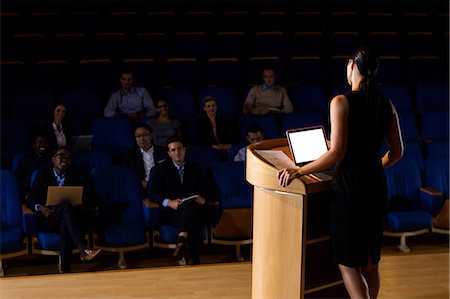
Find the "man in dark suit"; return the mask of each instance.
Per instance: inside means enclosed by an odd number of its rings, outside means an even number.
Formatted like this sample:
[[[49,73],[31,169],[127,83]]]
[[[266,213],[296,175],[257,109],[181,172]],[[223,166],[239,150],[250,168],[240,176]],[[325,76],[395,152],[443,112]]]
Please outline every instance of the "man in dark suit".
[[[177,227],[179,228],[179,232],[174,257],[181,266],[186,264],[184,255],[188,244],[193,263],[196,264],[200,263],[198,252],[199,252],[202,242],[202,229],[203,209],[205,202],[205,176],[203,170],[199,164],[193,161],[185,160],[185,156],[186,150],[185,146],[179,137],[170,137],[167,142],[167,152],[170,158],[156,165],[151,185],[150,200],[158,203],[161,208],[160,219],[160,223]],[[184,200],[188,197],[192,199]]]
[[[124,156],[123,163],[134,166],[138,172],[145,195],[147,195],[147,190],[150,179],[150,173],[155,164],[167,157],[164,148],[154,145],[153,146],[152,130],[148,124],[138,124],[135,128],[134,135],[135,137],[136,145],[127,152]]]
[[[56,206],[49,207],[45,205],[46,203],[48,186],[80,186],[84,185],[82,175],[74,168],[70,167],[71,159],[70,151],[65,147],[59,147],[54,153],[52,160],[52,166],[42,169],[37,176],[33,184],[27,199],[27,204],[30,209],[37,212],[37,225],[39,230],[53,232],[59,232],[61,239],[60,249],[61,257],[61,272],[71,272],[72,259],[72,251],[74,244],[80,249],[80,260],[92,260],[101,250],[90,250],[86,246],[82,230],[81,215],[79,210],[66,202]]]

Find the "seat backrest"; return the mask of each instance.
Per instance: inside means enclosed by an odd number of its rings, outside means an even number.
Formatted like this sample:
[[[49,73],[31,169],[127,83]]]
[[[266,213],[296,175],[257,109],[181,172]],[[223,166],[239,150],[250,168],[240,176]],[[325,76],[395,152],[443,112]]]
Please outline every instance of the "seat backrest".
[[[314,112],[319,113],[325,115],[327,111],[327,98],[324,87],[316,85],[316,86],[311,85],[309,86],[296,86],[292,88],[292,93],[293,103],[295,111],[300,113],[305,112]]]
[[[224,208],[236,208],[251,207],[251,186],[245,179],[245,162],[230,162],[217,162],[210,165],[213,183],[216,189],[216,193],[217,199],[221,201]],[[239,197],[239,201],[234,200],[227,203],[228,200]]]
[[[299,112],[301,113],[292,113],[284,115],[283,120],[283,127],[282,129],[283,135],[286,130],[290,129],[294,129],[304,127],[319,125],[324,125],[324,119],[322,115],[317,113],[303,113]]]
[[[93,135],[93,143],[96,147],[108,150],[108,151],[126,148],[134,145],[134,139],[132,135],[132,131],[130,123],[128,119],[124,118],[97,118],[92,121],[90,133]]]
[[[143,196],[137,171],[131,166],[127,165],[111,165],[95,168],[92,172],[92,179],[99,206],[99,211],[100,217],[105,216],[110,213],[117,215],[117,219],[111,219],[111,222],[115,220],[121,223],[128,223],[143,222],[142,200]]]
[[[388,97],[392,102],[397,110],[397,111],[401,111],[405,110],[410,111],[414,109],[410,90],[406,84],[384,84],[379,87],[379,92]]]
[[[103,109],[99,98],[97,94],[91,90],[81,89],[72,89],[70,90],[64,90],[62,97],[63,101],[68,111],[69,111],[73,118],[80,119],[85,117],[90,118],[98,117],[102,115]]]
[[[420,187],[422,187],[422,182],[418,166],[412,158],[408,157],[404,157],[394,165],[385,169],[385,173],[388,190],[388,195],[389,201],[399,200],[403,203],[405,203],[408,209],[419,209],[420,207],[419,197]]]
[[[71,164],[76,167],[82,169],[83,173],[89,176],[93,169],[97,167],[108,166],[112,164],[112,159],[110,155],[105,150],[99,149],[95,149],[88,151],[84,151],[74,152],[72,155],[72,160]]]
[[[1,170],[1,191],[0,214],[0,229],[3,231],[10,228],[18,228],[22,229],[22,221],[21,202],[19,189],[17,180],[16,176],[14,172],[10,170]]]
[[[449,140],[449,112],[444,110],[438,111],[428,111],[423,114],[422,119],[422,133],[423,137],[428,139],[435,140]]]
[[[418,84],[417,89],[416,98],[417,108],[422,111],[433,110],[449,109],[449,86],[444,84]]]
[[[276,138],[280,137],[279,129],[274,116],[270,114],[265,115],[240,115],[238,118],[238,126],[240,141],[243,143],[247,143],[246,134],[248,127],[252,124],[259,124],[264,131],[264,135],[266,139]]]

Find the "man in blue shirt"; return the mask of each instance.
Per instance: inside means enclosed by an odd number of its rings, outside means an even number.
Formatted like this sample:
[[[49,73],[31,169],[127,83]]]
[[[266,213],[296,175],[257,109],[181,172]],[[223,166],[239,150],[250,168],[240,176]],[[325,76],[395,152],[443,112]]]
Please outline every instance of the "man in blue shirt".
[[[35,180],[30,191],[27,201],[28,208],[36,212],[38,231],[55,232],[59,232],[61,240],[60,246],[61,262],[61,267],[60,271],[63,273],[71,271],[72,257],[72,250],[74,245],[80,249],[80,260],[92,260],[101,250],[91,250],[87,248],[83,235],[82,226],[82,216],[80,210],[66,202],[53,206],[46,206],[46,202],[48,186],[83,186],[83,178],[80,172],[70,166],[71,162],[71,155],[69,150],[65,147],[60,147],[53,154],[51,167],[44,168],[40,171]]]
[[[141,117],[145,116],[150,117],[154,116],[156,113],[153,101],[145,88],[141,87],[135,87],[133,84],[134,80],[132,71],[123,70],[119,79],[121,83],[121,89],[111,94],[108,102],[104,110],[104,117],[126,116],[133,121],[139,121]]]

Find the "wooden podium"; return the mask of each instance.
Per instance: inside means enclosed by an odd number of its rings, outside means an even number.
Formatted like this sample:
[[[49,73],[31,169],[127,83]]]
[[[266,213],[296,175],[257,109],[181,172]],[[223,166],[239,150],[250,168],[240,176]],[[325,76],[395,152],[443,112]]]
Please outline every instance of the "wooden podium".
[[[328,206],[330,181],[317,181],[307,175],[295,180],[285,188],[279,186],[276,176],[277,169],[258,154],[255,150],[281,150],[291,157],[290,151],[286,139],[273,139],[260,142],[249,146],[247,150],[246,167],[246,178],[254,187],[252,278],[252,299],[269,298],[336,298],[347,295],[338,269],[331,261],[330,245],[329,241]]]

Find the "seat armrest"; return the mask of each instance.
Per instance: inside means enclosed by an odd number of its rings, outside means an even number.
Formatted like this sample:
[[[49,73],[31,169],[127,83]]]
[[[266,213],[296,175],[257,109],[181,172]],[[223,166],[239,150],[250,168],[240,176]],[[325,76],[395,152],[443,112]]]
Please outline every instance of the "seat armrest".
[[[37,233],[37,229],[36,212],[34,212],[30,209],[24,204],[22,204],[22,210],[23,224],[23,228],[26,234],[33,234]]]
[[[206,217],[208,224],[214,227],[218,224],[222,213],[222,209],[221,205],[219,201],[213,201],[207,203],[207,213]]]
[[[159,218],[159,204],[153,202],[147,198],[146,198],[142,200],[143,208],[144,219],[145,223],[148,228],[154,228],[158,226]]]
[[[443,197],[443,193],[434,189],[430,187],[421,187],[420,189],[421,207],[429,212],[430,212],[431,215],[435,216],[439,211],[442,205]]]

